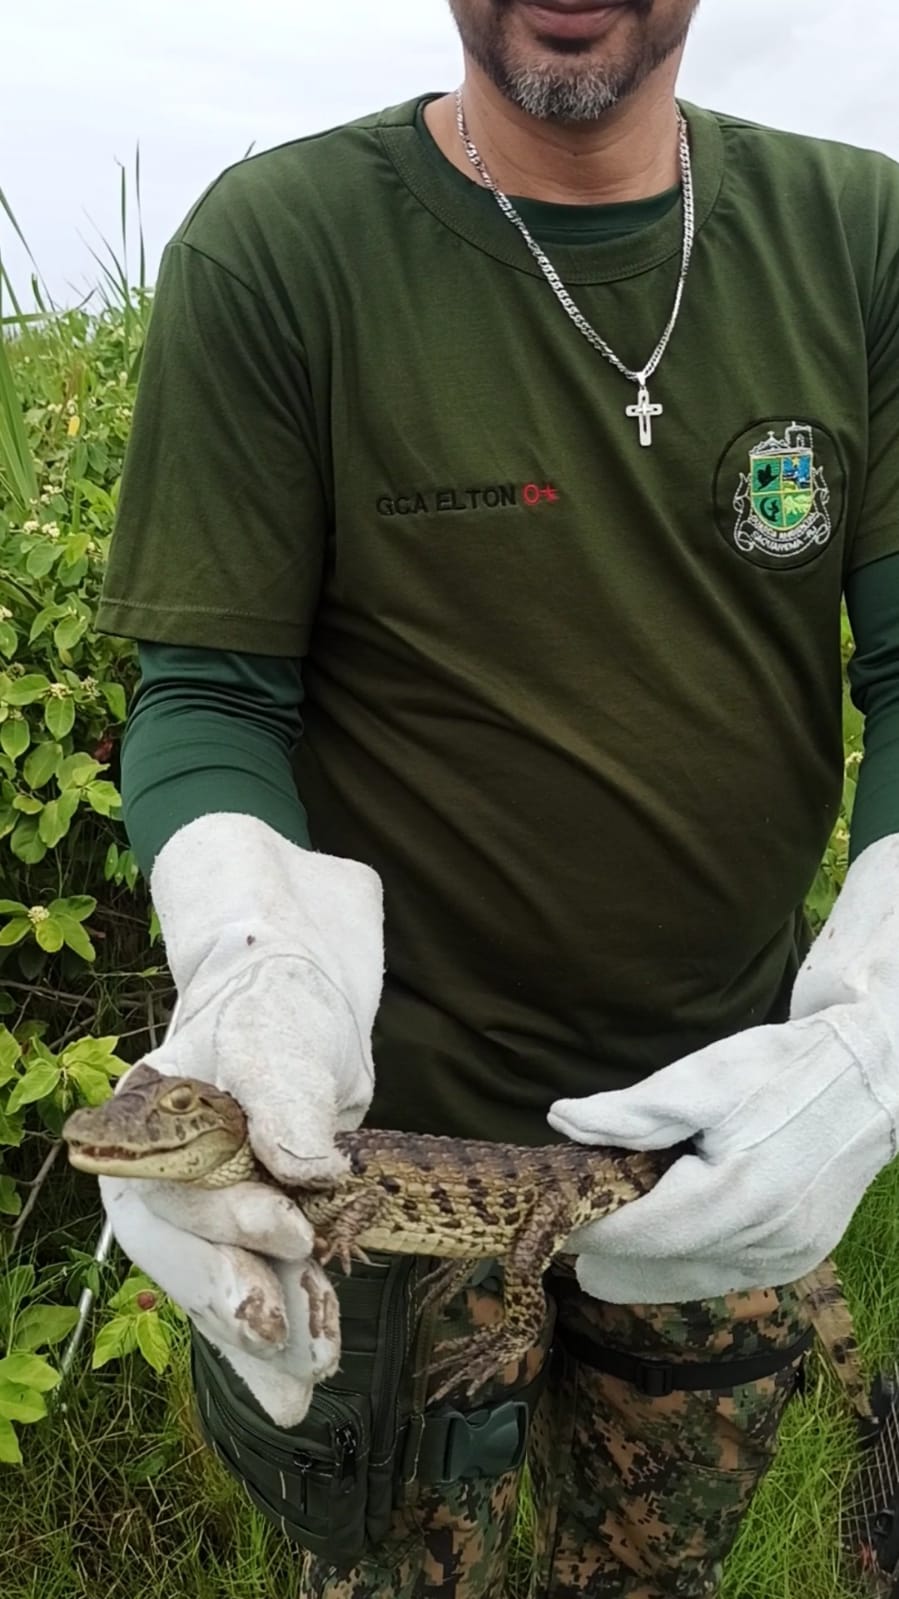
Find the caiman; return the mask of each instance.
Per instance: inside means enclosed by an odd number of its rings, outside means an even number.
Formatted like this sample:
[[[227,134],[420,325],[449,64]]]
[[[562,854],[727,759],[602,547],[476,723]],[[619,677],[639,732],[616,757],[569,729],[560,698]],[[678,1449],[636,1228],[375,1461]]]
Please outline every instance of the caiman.
[[[447,1302],[481,1259],[496,1259],[503,1267],[504,1320],[471,1336],[444,1344],[430,1370],[444,1377],[435,1399],[464,1378],[469,1394],[537,1343],[546,1312],[542,1277],[573,1231],[646,1194],[688,1146],[647,1153],[565,1142],[531,1148],[500,1143],[365,1128],[336,1135],[336,1146],[346,1159],[346,1174],[334,1185],[283,1188],[251,1152],[246,1115],[234,1097],[199,1079],[170,1077],[144,1064],[134,1068],[118,1093],[102,1105],[74,1111],[63,1128],[71,1165],[93,1174],[159,1179],[217,1189],[254,1178],[288,1191],[315,1229],[315,1254],[324,1264],[336,1256],[347,1271],[353,1258],[369,1250],[418,1255],[448,1263],[432,1273],[422,1310]],[[804,1280],[812,1319],[833,1365],[858,1409],[868,1409],[849,1315],[830,1262]]]

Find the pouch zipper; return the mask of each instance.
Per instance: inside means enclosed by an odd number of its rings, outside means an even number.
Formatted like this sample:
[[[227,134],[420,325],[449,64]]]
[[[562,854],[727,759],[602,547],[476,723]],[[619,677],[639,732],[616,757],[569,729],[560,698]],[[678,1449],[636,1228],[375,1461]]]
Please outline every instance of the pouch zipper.
[[[407,1298],[410,1281],[418,1266],[418,1256],[400,1257],[401,1265],[393,1269],[393,1277],[385,1286],[380,1309],[379,1337],[384,1353],[380,1385],[381,1394],[385,1396],[379,1406],[372,1405],[372,1427],[371,1452],[373,1457],[380,1460],[395,1444],[398,1428],[399,1389],[407,1351],[407,1318],[413,1314]]]
[[[347,1420],[338,1403],[319,1384],[317,1397],[323,1409],[329,1416],[334,1450],[333,1455],[341,1483],[355,1480],[361,1437],[360,1429]],[[266,1439],[258,1445],[260,1449],[296,1467],[302,1476],[304,1509],[307,1491],[306,1482],[309,1473],[317,1467],[327,1471],[331,1461],[326,1445],[322,1445],[320,1454],[315,1445],[304,1444],[303,1448],[293,1449]],[[239,1429],[248,1425],[216,1387],[214,1397],[228,1422]]]

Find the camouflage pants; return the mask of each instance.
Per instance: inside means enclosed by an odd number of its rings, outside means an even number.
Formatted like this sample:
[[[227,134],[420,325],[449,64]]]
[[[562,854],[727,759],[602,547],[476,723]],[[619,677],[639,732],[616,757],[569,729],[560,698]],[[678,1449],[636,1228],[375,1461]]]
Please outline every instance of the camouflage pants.
[[[779,1419],[798,1382],[800,1359],[767,1378],[728,1390],[683,1392],[648,1399],[632,1385],[576,1361],[564,1351],[564,1329],[603,1345],[655,1358],[740,1358],[794,1344],[809,1324],[802,1302],[792,1289],[748,1292],[682,1306],[618,1307],[581,1294],[572,1273],[560,1265],[549,1275],[547,1319],[538,1346],[472,1401],[455,1394],[448,1402],[467,1410],[532,1380],[547,1359],[553,1362],[531,1425],[527,1463],[531,1485],[534,1555],[530,1578],[531,1599],[583,1595],[590,1599],[694,1599],[715,1594],[723,1562],[752,1496],[774,1454]],[[348,1571],[304,1553],[296,1599],[499,1599],[514,1591],[509,1571],[523,1467],[495,1479],[476,1478],[420,1488],[414,1505],[395,1511],[391,1531],[378,1550]],[[436,1339],[454,1337],[500,1319],[502,1297],[487,1285],[467,1287],[448,1307],[436,1330]]]

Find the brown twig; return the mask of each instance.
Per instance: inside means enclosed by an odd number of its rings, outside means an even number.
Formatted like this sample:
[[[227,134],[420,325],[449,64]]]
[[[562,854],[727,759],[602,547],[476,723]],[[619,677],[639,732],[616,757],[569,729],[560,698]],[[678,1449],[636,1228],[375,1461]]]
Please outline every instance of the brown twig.
[[[56,989],[45,988],[35,984],[10,980],[3,977],[0,981],[0,985],[5,989],[25,992],[29,994],[54,1000],[61,1000],[71,1003],[81,1005],[91,1003],[89,994],[76,994]]]
[[[9,1255],[15,1250],[26,1223],[36,1203],[42,1188],[63,1146],[61,1140],[57,1140],[51,1148],[37,1174],[30,1184],[30,1191],[19,1216],[9,1235]]]

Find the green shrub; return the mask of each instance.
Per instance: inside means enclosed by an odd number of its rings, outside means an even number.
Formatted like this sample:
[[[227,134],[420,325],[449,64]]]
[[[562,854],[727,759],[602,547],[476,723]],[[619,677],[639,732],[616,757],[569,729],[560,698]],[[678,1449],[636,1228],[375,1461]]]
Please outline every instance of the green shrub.
[[[126,363],[126,336],[135,341],[134,306],[128,319],[113,307],[95,318],[76,310],[51,318],[38,330],[26,323],[14,341],[0,341],[0,910],[0,1216],[8,1219],[3,1238],[7,1252],[20,1241],[27,1216],[58,1153],[61,1124],[74,1105],[101,1102],[153,1027],[152,1000],[163,969],[152,961],[149,905],[122,828],[117,777],[119,743],[136,671],[134,646],[92,628],[110,540],[134,393],[134,349]],[[59,1340],[75,1321],[72,1307],[45,1305],[47,1277],[58,1278],[58,1262],[18,1269],[0,1326],[0,1345],[11,1351],[0,1363],[0,1461],[18,1457],[12,1425],[43,1416],[50,1368],[34,1354],[37,1327],[48,1345]],[[155,1309],[116,1343],[116,1329],[103,1331],[105,1354],[137,1347],[158,1367],[164,1333]],[[84,1263],[69,1275],[68,1291],[75,1296],[84,1281]],[[120,1038],[134,1040],[119,1054]]]

